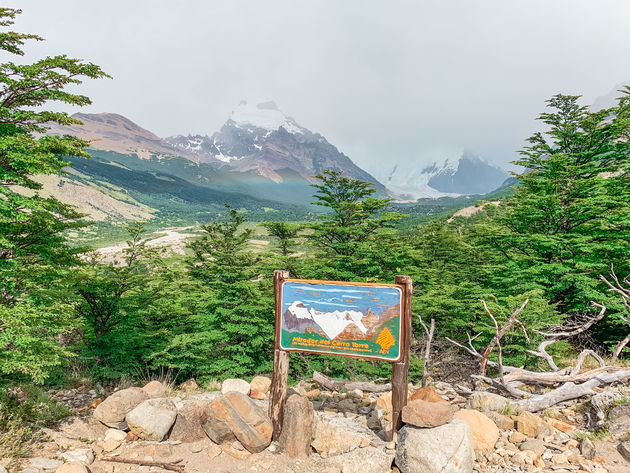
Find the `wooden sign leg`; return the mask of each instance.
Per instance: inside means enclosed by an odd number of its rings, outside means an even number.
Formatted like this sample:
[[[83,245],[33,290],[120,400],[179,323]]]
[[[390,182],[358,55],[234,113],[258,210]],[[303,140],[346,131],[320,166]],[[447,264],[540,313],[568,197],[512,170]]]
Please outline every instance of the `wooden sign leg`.
[[[289,353],[275,348],[274,353],[274,364],[271,388],[270,393],[269,416],[272,422],[273,428],[273,434],[272,439],[277,440],[281,434],[283,422],[284,404],[286,399],[288,379],[289,357]]]
[[[275,328],[274,357],[272,381],[270,393],[269,416],[272,422],[273,430],[272,439],[277,441],[280,436],[282,430],[284,407],[287,392],[289,361],[289,353],[280,349],[281,323],[281,313],[282,285],[284,280],[288,279],[289,275],[289,271],[276,270],[273,275],[275,302]]]
[[[402,409],[407,404],[408,392],[408,382],[409,356],[412,333],[412,301],[413,287],[411,278],[408,276],[397,276],[395,283],[405,287],[403,299],[403,312],[405,332],[401,340],[402,357],[400,361],[393,363],[392,370],[392,430],[390,436],[390,440],[395,439],[395,434],[402,426]]]

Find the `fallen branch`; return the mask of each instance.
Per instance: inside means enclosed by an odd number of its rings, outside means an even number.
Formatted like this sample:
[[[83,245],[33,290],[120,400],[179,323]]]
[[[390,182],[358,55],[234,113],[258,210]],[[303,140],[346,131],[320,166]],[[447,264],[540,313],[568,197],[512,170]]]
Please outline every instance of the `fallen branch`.
[[[313,371],[313,381],[319,384],[329,390],[334,391],[339,391],[342,389],[352,390],[357,389],[367,392],[384,392],[392,390],[390,383],[381,385],[369,382],[341,381],[335,380],[317,371]]]
[[[159,467],[167,470],[174,471],[180,473],[185,473],[185,471],[182,467],[177,464],[183,461],[182,459],[175,460],[170,462],[163,462],[148,460],[135,459],[116,457],[110,457],[102,456],[98,460],[103,461],[139,465],[144,466],[148,466]]]

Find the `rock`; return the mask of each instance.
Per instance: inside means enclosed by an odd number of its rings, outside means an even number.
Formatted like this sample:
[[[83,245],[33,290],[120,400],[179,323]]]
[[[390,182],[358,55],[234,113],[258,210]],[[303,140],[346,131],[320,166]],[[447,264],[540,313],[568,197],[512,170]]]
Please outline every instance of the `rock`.
[[[467,405],[470,409],[475,409],[485,411],[491,411],[506,415],[516,414],[519,410],[518,406],[513,402],[497,394],[481,391],[475,391],[470,395]]]
[[[504,415],[498,413],[493,411],[484,411],[484,414],[495,423],[496,426],[501,430],[515,430],[515,421],[511,417]]]
[[[94,454],[92,450],[88,448],[80,449],[70,450],[60,454],[59,456],[67,462],[77,462],[82,463],[86,465],[93,463],[94,459]]]
[[[454,419],[452,422],[432,429],[422,429],[409,426],[404,426],[399,432],[395,458],[397,466],[402,473],[471,473],[473,468],[474,454],[472,433],[467,423],[459,419]]]
[[[455,418],[460,419],[467,423],[471,430],[473,439],[474,450],[478,450],[484,452],[489,452],[493,450],[495,445],[499,438],[499,430],[495,423],[482,413],[478,411],[469,409],[462,409],[455,414]]]
[[[350,452],[341,454],[331,459],[332,467],[336,469],[330,471],[346,473],[377,473],[390,472],[392,462],[394,458],[393,454],[385,452],[382,448],[377,448],[369,446],[365,448],[356,449]]]
[[[557,419],[549,418],[545,418],[546,423],[551,426],[560,431],[565,433],[568,432],[575,430],[576,428],[575,426],[559,420]]]
[[[580,451],[583,456],[587,459],[591,460],[595,457],[596,453],[596,449],[594,445],[590,439],[586,438],[584,438],[581,443],[580,447]]]
[[[626,461],[630,462],[630,441],[626,441],[619,444],[618,449],[619,452]]]
[[[545,451],[545,446],[542,440],[536,439],[531,439],[521,443],[520,447],[519,447],[521,451],[532,451],[538,456],[542,455]]]
[[[338,403],[337,408],[340,412],[345,412],[356,413],[357,409],[357,407],[353,400],[347,398],[342,400]]]
[[[527,440],[527,436],[526,435],[522,433],[517,431],[518,432],[514,432],[509,435],[509,441],[515,444],[519,444]]]
[[[387,393],[379,396],[376,402],[376,407],[383,410],[384,411],[388,412],[392,412],[392,397],[391,393]]]
[[[439,403],[429,402],[418,399],[409,402],[402,410],[402,421],[417,427],[436,427],[450,422],[453,418],[453,410],[449,403]]]
[[[75,461],[71,461],[60,466],[56,469],[56,473],[89,473],[89,471],[83,463]]]
[[[620,418],[626,417],[630,417],[630,403],[624,403],[626,404],[621,404],[614,407],[609,411],[607,416],[609,420],[614,421]]]
[[[179,390],[185,393],[194,393],[198,391],[199,391],[199,387],[195,380],[193,379],[189,379],[178,386]]]
[[[254,391],[263,395],[268,395],[271,385],[271,378],[264,376],[255,376],[252,380],[250,384],[250,389],[252,392]]]
[[[282,430],[279,440],[279,444],[289,458],[306,458],[310,456],[311,450],[311,443],[313,435],[314,414],[313,405],[308,399],[299,395],[293,394],[286,401],[284,408],[284,414]]]
[[[110,427],[123,430],[127,430],[127,424],[125,420],[127,414],[141,403],[149,398],[146,392],[139,388],[131,387],[117,392],[108,397],[100,404],[96,408],[93,413],[94,417],[104,424]]]
[[[313,399],[319,397],[322,393],[320,389],[316,388],[306,393],[306,397],[309,399]]]
[[[8,471],[4,466],[0,464],[0,473],[8,473]]]
[[[29,461],[30,465],[36,468],[44,470],[55,470],[64,463],[60,460],[37,457],[34,458],[30,458]]]
[[[221,392],[224,394],[231,392],[237,392],[241,393],[245,395],[249,395],[250,389],[250,384],[244,380],[240,379],[226,379],[222,384]]]
[[[246,450],[239,450],[230,445],[224,445],[222,448],[225,453],[237,459],[243,460],[250,456],[251,454],[252,453]]]
[[[247,450],[253,453],[257,453],[263,450],[270,444],[273,429],[271,421],[264,411],[259,407],[245,394],[235,391],[229,391],[221,398],[211,403],[210,407],[216,419],[226,425],[234,435],[243,445]]]
[[[214,413],[211,402],[211,405],[201,413],[200,421],[202,428],[210,439],[217,444],[221,444],[231,442],[236,439],[229,426],[224,422],[218,419]],[[221,398],[212,402],[220,402]]]
[[[543,420],[537,416],[529,412],[525,411],[518,415],[516,420],[517,426],[517,430],[522,433],[528,436],[532,437],[536,437],[549,431],[549,428]]]
[[[332,456],[351,451],[359,447],[367,441],[368,446],[373,441],[379,441],[375,434],[365,426],[345,417],[339,417],[333,413],[317,413],[311,446],[319,453],[323,456]]]
[[[149,398],[160,398],[167,397],[168,393],[166,386],[162,383],[158,381],[154,380],[145,385],[142,389],[147,394]]]
[[[70,417],[60,422],[57,429],[68,436],[69,438],[86,440],[94,442],[102,439],[108,428],[97,419],[90,417],[85,418],[75,417]]]
[[[170,440],[185,442],[187,443],[205,439],[207,435],[202,426],[202,418],[206,409],[209,409],[209,402],[205,401],[194,401],[184,404],[178,411],[176,419],[169,436]]]
[[[422,387],[412,393],[408,400],[408,401],[417,400],[422,400],[428,402],[448,403],[448,401],[443,398],[436,393],[433,386],[425,386],[427,387]]]
[[[40,473],[40,470],[39,470],[35,468],[28,467],[24,467],[23,469],[22,467],[21,473]]]
[[[609,420],[607,424],[608,431],[612,438],[616,440],[622,439],[630,434],[630,403],[626,404],[622,404],[614,407],[609,411],[607,416]]]
[[[126,421],[132,433],[144,440],[162,441],[166,436],[175,421],[177,414],[177,409],[173,402],[167,398],[157,398],[144,401],[126,415]]]
[[[112,451],[118,448],[126,438],[127,434],[126,432],[119,430],[109,428],[105,435],[104,441],[102,445],[103,450],[107,453]]]

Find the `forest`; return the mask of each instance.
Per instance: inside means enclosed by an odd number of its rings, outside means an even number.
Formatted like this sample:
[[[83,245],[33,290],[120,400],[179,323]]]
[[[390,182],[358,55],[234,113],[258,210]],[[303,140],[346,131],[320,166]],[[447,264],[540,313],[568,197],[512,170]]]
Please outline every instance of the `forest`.
[[[271,372],[274,324],[272,271],[286,268],[294,278],[392,283],[396,275],[410,275],[414,283],[414,336],[410,378],[415,381],[423,377],[421,321],[435,320],[435,351],[439,354],[430,374],[438,379],[467,375],[466,355],[446,341],[447,337],[465,344],[468,334],[479,334],[473,344],[484,348],[496,334],[481,300],[501,324],[528,299],[519,319],[530,331],[528,340],[520,330],[511,330],[503,339],[503,359],[509,364],[544,371],[543,360],[527,352],[537,346],[543,336],[535,332],[560,323],[580,320],[599,311],[592,303],[606,305],[606,317],[591,331],[553,345],[549,353],[568,364],[583,347],[605,356],[628,334],[627,308],[601,277],[622,279],[630,273],[630,89],[622,90],[616,107],[595,112],[582,105],[579,96],[557,94],[540,106],[539,131],[526,139],[517,161],[513,189],[497,200],[478,203],[478,211],[467,218],[448,212],[429,219],[402,214],[390,199],[378,197],[370,183],[352,179],[333,169],[314,176],[313,201],[323,212],[309,221],[269,221],[247,226],[248,213],[228,203],[215,219],[200,224],[199,235],[187,243],[185,255],[168,255],[149,245],[145,222],[131,222],[125,227],[127,247],[114,261],[105,262],[69,238],[68,232],[91,225],[84,215],[53,198],[39,197],[37,175],[63,173],[70,160],[86,159],[89,143],[72,137],[46,136],[46,123],[70,124],[77,121],[49,105],[55,102],[80,106],[90,104],[90,98],[73,92],[83,80],[109,77],[98,65],[59,55],[25,65],[7,61],[0,65],[0,449],[17,430],[28,437],[28,422],[63,415],[45,400],[44,389],[84,382],[112,385],[167,375],[179,382],[194,378],[200,386],[223,379]],[[390,364],[301,354],[292,359],[290,376],[294,380],[312,376],[314,370],[342,379],[372,379],[389,377]],[[25,41],[42,39],[34,35],[3,31],[0,35],[0,48],[6,55],[21,56]],[[261,251],[250,244],[254,231],[266,232],[274,243]],[[0,26],[9,27],[19,11],[0,8]],[[33,400],[16,407],[15,389],[23,389]],[[627,348],[619,356],[624,363]]]

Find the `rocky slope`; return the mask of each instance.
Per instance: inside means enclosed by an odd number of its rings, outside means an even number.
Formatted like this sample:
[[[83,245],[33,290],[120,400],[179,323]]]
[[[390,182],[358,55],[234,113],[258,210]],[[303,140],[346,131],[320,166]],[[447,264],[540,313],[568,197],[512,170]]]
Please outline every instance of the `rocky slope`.
[[[342,392],[325,390],[311,381],[303,381],[288,392],[281,436],[272,442],[272,428],[267,412],[271,379],[258,375],[250,382],[240,379],[229,379],[213,385],[214,391],[202,391],[192,379],[176,388],[153,381],[142,388],[134,387],[122,389],[105,398],[102,388],[50,392],[53,396],[82,415],[64,420],[56,429],[44,428],[31,458],[5,461],[11,472],[38,473],[55,471],[61,473],[103,473],[169,470],[190,473],[243,471],[286,473],[511,473],[530,472],[555,473],[625,473],[630,467],[630,408],[627,385],[610,388],[607,427],[611,437],[594,441],[585,427],[590,405],[564,405],[540,415],[518,410],[515,403],[499,395],[483,391],[468,392],[464,398],[450,385],[438,382],[423,388],[409,387],[409,402],[401,414],[405,425],[391,441],[392,392],[375,393],[352,389]]]

